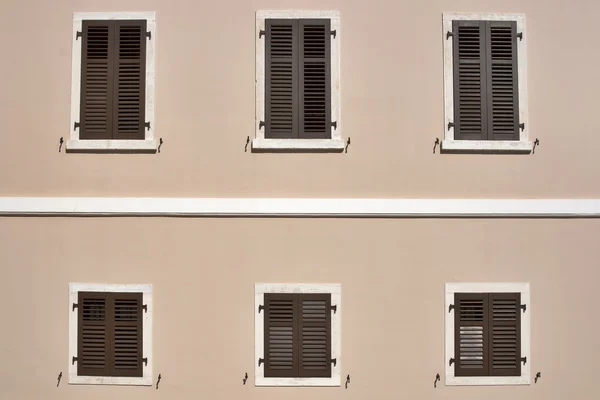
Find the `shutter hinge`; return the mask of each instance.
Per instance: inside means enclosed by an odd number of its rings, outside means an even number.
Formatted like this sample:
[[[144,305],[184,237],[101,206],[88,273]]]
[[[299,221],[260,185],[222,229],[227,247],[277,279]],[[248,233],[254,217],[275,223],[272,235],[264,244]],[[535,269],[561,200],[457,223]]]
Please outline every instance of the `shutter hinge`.
[[[81,31],[77,31],[76,34],[76,40],[78,40],[78,38],[83,36],[83,33]]]
[[[449,362],[449,366],[451,366],[455,361],[455,359],[454,358],[450,358]]]
[[[80,123],[78,122],[74,122],[74,130],[75,130],[80,127]]]
[[[266,125],[264,121],[259,121],[259,130],[266,126]]]
[[[336,30],[332,30],[330,33],[335,39],[336,37]]]
[[[331,305],[330,307],[331,309],[334,313],[334,315],[337,311],[337,305]]]
[[[336,130],[337,130],[337,121],[335,121],[331,123],[332,127]]]
[[[73,366],[75,362],[78,362],[78,357],[72,357],[72,364]]]
[[[448,123],[448,128],[447,128],[449,132],[450,129],[455,127],[455,123],[451,122]]]
[[[337,359],[335,358],[330,360],[332,361],[331,362],[334,366],[334,368],[337,364]]]
[[[523,130],[525,129],[525,123],[520,123],[519,126],[520,129]]]
[[[259,33],[259,37],[260,39],[263,35],[267,35],[266,34],[265,30],[260,30]]]
[[[151,126],[150,122],[145,122],[144,125],[149,131],[151,127]]]
[[[143,306],[142,304],[142,309],[143,309],[146,314],[148,309],[147,304],[144,304]]]
[[[264,309],[264,305],[260,305],[259,304],[258,309],[259,314],[261,311],[262,310]]]
[[[446,40],[447,40],[455,35],[454,34],[454,33],[450,31],[448,31],[446,35]]]
[[[521,360],[522,363],[523,361],[524,366],[527,362],[527,357],[522,357]]]
[[[151,40],[151,31],[147,31],[145,34],[146,37],[150,40]]]
[[[520,32],[516,34],[517,38],[519,38],[519,40],[522,40],[523,38],[523,34],[524,33]]]
[[[263,362],[264,364],[264,360],[263,358],[259,358],[258,361],[258,366],[260,367]]]
[[[73,303],[72,307],[72,311],[75,311],[76,308],[78,308],[78,303]]]
[[[142,361],[145,365],[146,366],[147,366],[148,360],[147,356],[146,358],[145,356],[143,359],[142,357]]]
[[[455,310],[455,305],[451,304],[450,306],[449,304],[449,312],[448,310],[449,314],[454,308]]]
[[[522,304],[521,306],[520,304],[520,309],[524,310],[523,311],[523,313],[525,313],[527,308],[526,304]]]

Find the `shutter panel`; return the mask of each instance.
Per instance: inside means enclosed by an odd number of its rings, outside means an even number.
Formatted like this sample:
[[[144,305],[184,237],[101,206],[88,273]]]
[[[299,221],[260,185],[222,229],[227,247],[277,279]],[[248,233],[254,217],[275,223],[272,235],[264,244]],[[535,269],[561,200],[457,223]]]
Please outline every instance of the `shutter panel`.
[[[110,353],[110,338],[111,322],[109,312],[107,293],[95,292],[79,292],[78,297],[78,340],[77,363],[77,374],[81,376],[110,376],[110,371],[109,355]]]
[[[488,140],[519,140],[519,115],[518,92],[518,79],[516,21],[486,21],[486,35],[487,49],[486,54],[487,74],[488,134]]]
[[[299,377],[331,377],[331,294],[299,294],[299,345]]]
[[[291,294],[286,294],[266,293],[264,296],[265,306],[264,327],[265,331],[264,336],[264,343],[265,377],[298,377],[298,340],[297,295]]]
[[[488,307],[488,293],[455,293],[455,376],[487,376],[489,373],[488,362],[488,322],[489,318]]]
[[[520,323],[521,319],[520,298],[520,293],[489,293],[490,317],[490,329],[488,330],[490,347],[490,369],[489,374],[492,376],[521,376],[521,346]]]
[[[111,372],[111,376],[132,377],[139,377],[143,376],[142,363],[142,347],[143,339],[142,334],[143,328],[142,293],[111,293],[113,311],[113,323],[114,329],[112,337]]]
[[[114,40],[113,21],[83,21],[82,26],[83,33],[82,46],[81,81],[79,139],[86,140],[112,139],[113,85],[113,78]]]
[[[486,91],[485,26],[485,21],[453,21],[453,59],[454,115],[454,136],[456,140],[487,140],[487,123],[486,104],[487,100]]]
[[[300,125],[298,137],[306,139],[331,139],[331,85],[330,81],[331,71],[330,36],[330,19],[299,19],[299,49],[299,121]]]
[[[145,87],[146,45],[146,20],[117,20],[115,24],[115,57],[114,70],[115,82],[114,86],[115,98],[113,110],[114,114],[113,123],[113,139],[122,140],[143,140],[145,136]]]
[[[265,107],[265,138],[298,138],[298,119],[299,115],[298,104],[298,20],[284,19],[266,19],[266,58]]]

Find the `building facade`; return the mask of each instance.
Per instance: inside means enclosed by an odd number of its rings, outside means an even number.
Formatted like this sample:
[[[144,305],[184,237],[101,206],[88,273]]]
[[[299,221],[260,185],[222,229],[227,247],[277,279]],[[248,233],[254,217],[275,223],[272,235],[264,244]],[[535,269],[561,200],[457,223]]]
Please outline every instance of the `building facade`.
[[[4,0],[0,14],[3,88],[1,92],[0,130],[4,151],[0,157],[0,250],[3,256],[2,328],[0,335],[0,399],[200,398],[431,399],[592,399],[599,346],[595,288],[599,278],[600,194],[595,118],[600,86],[593,36],[600,4],[581,0],[477,1],[238,1],[78,1]]]

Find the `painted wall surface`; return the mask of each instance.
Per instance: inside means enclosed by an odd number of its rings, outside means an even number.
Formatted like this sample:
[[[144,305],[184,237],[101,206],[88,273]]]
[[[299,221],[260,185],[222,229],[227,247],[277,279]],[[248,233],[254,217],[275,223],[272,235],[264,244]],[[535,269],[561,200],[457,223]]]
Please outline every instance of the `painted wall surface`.
[[[0,226],[2,270],[0,349],[0,399],[241,399],[391,399],[502,400],[507,398],[537,400],[593,399],[596,388],[596,366],[600,353],[600,322],[596,289],[600,275],[599,220],[559,220],[319,219],[256,219],[11,217],[2,219]],[[343,304],[341,374],[352,376],[349,388],[254,388],[254,284],[258,282],[285,283],[341,283]],[[543,373],[536,385],[511,387],[449,387],[442,384],[433,389],[434,374],[444,372],[444,283],[459,282],[531,282],[531,371]],[[139,387],[76,386],[67,384],[68,350],[68,282],[111,283],[153,283],[154,382],[162,374],[160,388]],[[61,370],[64,378],[57,389],[55,379]],[[245,371],[250,376],[247,386],[241,385]]]
[[[304,197],[527,198],[600,197],[597,128],[599,81],[597,73],[596,17],[600,11],[600,2],[585,0],[435,0],[421,1],[303,0],[299,1],[251,0],[196,1],[110,0],[100,2],[88,0],[2,0],[0,7],[0,36],[2,89],[0,93],[0,196],[147,196],[170,197]],[[342,135],[352,139],[347,154],[257,154],[244,151],[247,136],[254,136],[255,11],[272,9],[340,10]],[[525,12],[527,23],[530,135],[541,140],[534,155],[441,155],[432,153],[435,137],[443,138],[443,53],[442,12]],[[58,152],[59,138],[69,136],[72,29],[72,13],[84,11],[155,11],[157,20],[156,45],[156,136],[165,140],[160,154],[67,154]]]

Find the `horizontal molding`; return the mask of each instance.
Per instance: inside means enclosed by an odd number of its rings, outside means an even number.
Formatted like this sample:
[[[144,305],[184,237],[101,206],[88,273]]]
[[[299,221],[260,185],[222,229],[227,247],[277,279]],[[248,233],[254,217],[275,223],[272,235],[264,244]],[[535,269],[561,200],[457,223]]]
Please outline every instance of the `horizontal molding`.
[[[600,199],[356,199],[264,198],[124,198],[108,197],[104,198],[92,197],[0,197],[0,215],[119,216],[175,216],[208,217],[228,216],[239,217],[374,217],[390,218],[417,217],[517,217],[550,218],[554,217],[591,218],[600,217]]]

